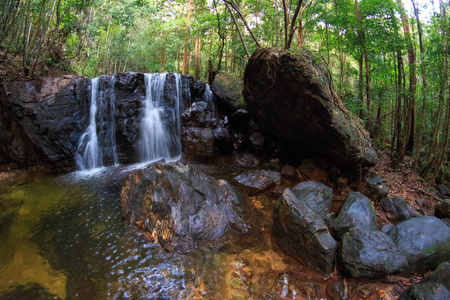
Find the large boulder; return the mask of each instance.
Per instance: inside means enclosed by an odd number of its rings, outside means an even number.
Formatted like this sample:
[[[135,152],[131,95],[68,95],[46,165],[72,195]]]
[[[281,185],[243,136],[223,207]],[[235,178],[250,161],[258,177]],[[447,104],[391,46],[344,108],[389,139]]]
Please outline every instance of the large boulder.
[[[349,231],[343,236],[340,254],[343,267],[346,272],[355,277],[379,277],[400,272],[407,264],[407,259],[387,235],[379,231],[367,231],[354,228]]]
[[[154,164],[143,170],[135,171],[125,178],[121,194],[121,202],[122,216],[129,221],[148,233],[148,237],[159,244],[168,251],[175,251],[181,253],[185,253],[193,250],[199,241],[209,241],[219,237],[232,228],[238,231],[245,232],[247,228],[243,218],[245,212],[241,200],[242,196],[227,182],[223,180],[218,181],[213,178],[180,163],[171,163],[169,164]]]
[[[276,238],[283,251],[292,256],[300,260],[301,263],[311,266],[324,273],[328,274],[332,272],[334,268],[335,256],[337,248],[337,243],[330,234],[326,225],[320,215],[316,214],[313,209],[309,208],[306,202],[307,196],[302,199],[298,199],[291,189],[287,188],[277,202],[274,209],[273,230]]]
[[[305,203],[311,209],[318,215],[325,218],[330,211],[331,205],[333,198],[333,188],[329,187],[322,183],[315,181],[305,181],[300,183],[291,189],[292,193],[299,199]]]
[[[373,231],[377,231],[376,213],[370,200],[359,192],[351,192],[348,196],[335,220],[333,220],[330,226],[334,236],[339,239],[348,231],[352,228],[357,228],[361,230]]]
[[[243,80],[238,76],[234,74],[222,71],[215,76],[214,81],[212,85],[212,90],[216,97],[218,101],[219,111],[223,112],[230,115],[239,109],[244,107],[244,100],[242,94],[243,84]]]
[[[325,156],[342,167],[357,169],[361,167],[372,166],[377,163],[377,154],[367,133],[357,119],[352,116],[332,89],[332,85],[329,73],[324,63],[312,55],[306,54],[296,54],[290,51],[283,51],[272,48],[260,48],[255,51],[249,60],[245,71],[243,95],[252,118],[264,132],[279,140],[286,142],[296,147],[298,151],[308,150],[313,153]]]
[[[386,213],[387,218],[394,223],[404,221],[409,219],[413,217],[420,217],[421,215],[416,211],[414,209],[411,205],[409,205],[403,197],[393,196],[395,197],[385,198],[381,202],[381,206]]]
[[[421,272],[434,269],[441,263],[450,260],[450,228],[438,218],[429,216],[424,217],[413,218],[398,224],[391,229],[387,233],[398,247],[405,255],[408,261],[408,266],[407,271],[414,272]]]
[[[450,299],[450,262],[445,262],[440,264],[436,270],[429,276],[420,282],[411,286],[401,294],[401,296],[397,299],[402,300],[419,300],[423,299],[432,300],[441,300]]]

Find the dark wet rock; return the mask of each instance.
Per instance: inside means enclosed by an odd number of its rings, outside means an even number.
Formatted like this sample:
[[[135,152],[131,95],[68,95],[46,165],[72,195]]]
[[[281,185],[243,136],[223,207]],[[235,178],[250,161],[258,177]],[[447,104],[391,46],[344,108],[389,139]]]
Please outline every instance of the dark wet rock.
[[[330,211],[331,204],[333,199],[333,189],[319,182],[313,181],[304,181],[291,188],[292,193],[301,201],[304,203],[318,215],[324,219]]]
[[[450,260],[450,228],[439,219],[435,217],[427,216],[423,217],[413,218],[398,224],[387,233],[398,247],[405,255],[408,261],[408,266],[407,271],[412,272],[421,272],[434,269],[441,263]]]
[[[238,163],[238,167],[241,168],[250,169],[254,168],[259,165],[260,162],[258,158],[251,154],[244,154],[241,159],[239,159]]]
[[[281,183],[281,174],[278,172],[262,170],[258,171],[257,169],[253,171],[246,171],[235,177],[234,179],[242,185],[246,187],[252,194],[263,191],[273,188]]]
[[[418,206],[422,208],[424,206],[425,202],[425,200],[421,199],[416,199],[415,201]]]
[[[382,178],[377,174],[371,172],[366,176],[365,183],[365,188],[366,192],[365,193],[368,197],[380,200],[381,199],[388,196],[389,191],[387,186],[382,183]]]
[[[438,186],[437,184],[438,191],[439,189],[440,194],[444,196],[449,195],[450,192],[448,188],[445,184],[439,184]]]
[[[359,192],[351,192],[345,201],[337,217],[331,224],[330,228],[334,236],[339,239],[349,230],[352,228],[357,228],[361,230],[373,231],[377,231],[376,213],[370,200]]]
[[[322,182],[327,182],[328,176],[328,172],[322,168],[318,166],[318,165],[314,160],[310,159],[304,159],[297,169],[297,173],[299,174],[302,179],[308,179],[317,181]]]
[[[328,285],[326,289],[327,295],[328,295],[330,300],[345,300],[349,299],[348,287],[346,279],[343,279],[338,282],[337,283]]]
[[[450,199],[445,199],[436,207],[435,212],[436,217],[443,219],[445,218],[450,219]]]
[[[248,132],[248,126],[250,121],[250,117],[248,111],[244,109],[239,109],[231,115],[229,119],[230,124],[235,130],[243,132]]]
[[[180,163],[152,165],[143,170],[138,170],[127,176],[124,182],[121,194],[121,202],[122,216],[127,220],[147,232],[149,237],[160,244],[165,250],[183,253],[194,250],[198,241],[211,240],[216,239],[232,228],[237,231],[246,232],[246,225],[243,219],[244,212],[241,200],[241,195],[227,182],[223,180],[218,181],[213,178]]]
[[[219,152],[224,153],[228,153],[232,151],[233,149],[233,141],[231,136],[228,130],[224,127],[220,125],[213,129],[213,133],[215,140],[215,145]]]
[[[311,266],[324,273],[328,274],[333,271],[337,244],[330,234],[327,227],[321,217],[318,215],[301,200],[297,198],[293,192],[288,188],[278,200],[274,209],[273,231],[278,242],[283,251],[296,258],[303,264]]]
[[[253,132],[249,137],[249,139],[255,150],[259,150],[263,149],[265,142],[266,139],[261,133],[257,132]]]
[[[296,172],[296,168],[290,165],[284,165],[280,171],[283,177],[288,178],[295,178],[297,174]]]
[[[212,117],[211,112],[207,110],[207,103],[202,101],[193,103],[192,107],[184,112],[182,115],[183,121],[183,126],[181,130],[181,138],[183,155],[186,159],[197,162],[210,162],[214,160],[215,156],[215,137],[213,131]]]
[[[394,196],[390,198],[384,198],[381,202],[381,207],[385,212],[387,217],[391,222],[395,223],[407,220],[413,217],[420,217],[421,215],[416,211],[415,211],[413,207],[407,203],[403,197]]]
[[[218,100],[219,111],[228,114],[232,114],[237,110],[245,107],[244,100],[242,94],[243,84],[243,80],[238,76],[234,74],[226,72],[221,71],[216,75],[213,83],[211,88]]]
[[[61,298],[53,294],[46,288],[40,284],[34,283],[28,283],[28,284],[16,286],[13,290],[10,290],[4,293],[0,294],[0,300],[17,300],[19,299],[24,300],[45,300],[49,299],[56,300],[62,299]]]
[[[343,268],[347,273],[354,277],[379,277],[400,272],[407,264],[407,259],[386,234],[379,231],[370,231],[353,228],[346,233],[342,238],[342,242],[340,254]]]
[[[421,299],[434,300],[443,300],[450,299],[450,262],[444,262],[438,266],[436,270],[429,276],[424,279],[420,282],[411,286],[406,290],[402,294],[398,299],[401,300],[417,300]]]
[[[341,188],[347,186],[349,182],[348,178],[340,177],[339,176],[336,180],[336,185]]]
[[[89,118],[91,98],[91,79],[72,76],[55,78],[42,78],[36,81],[7,83],[11,96],[6,96],[0,88],[0,165],[9,165],[20,167],[43,165],[57,169],[72,170],[80,138],[89,124]],[[97,111],[103,115],[97,119],[98,135],[105,165],[113,165],[113,146],[106,137],[115,133],[118,158],[120,163],[138,162],[138,151],[143,103],[145,96],[145,82],[143,73],[121,73],[99,77],[99,89],[98,96],[103,98],[98,103]],[[163,95],[160,105],[163,122],[174,119],[176,113],[174,109],[177,98],[177,88],[175,75],[167,72]],[[185,103],[180,103],[180,108],[188,107],[191,97],[201,99],[205,84],[194,84],[198,81],[190,76],[181,76],[181,89]],[[109,124],[112,118],[115,122],[115,129]],[[115,112],[111,112],[113,104]]]
[[[300,55],[290,51],[284,51],[273,48],[260,48],[255,51],[249,60],[245,72],[243,93],[250,115],[263,131],[274,138],[290,144],[300,152],[306,151],[327,157],[341,167],[356,169],[361,167],[372,166],[377,163],[377,154],[367,133],[357,119],[351,115],[331,88],[331,82],[329,72],[322,61],[305,52]]]

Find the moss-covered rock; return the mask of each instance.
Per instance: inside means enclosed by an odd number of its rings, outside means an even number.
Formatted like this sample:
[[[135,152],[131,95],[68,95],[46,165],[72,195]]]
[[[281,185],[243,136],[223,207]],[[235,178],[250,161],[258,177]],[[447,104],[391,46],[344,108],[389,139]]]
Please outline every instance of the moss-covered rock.
[[[219,111],[223,112],[230,115],[240,108],[244,108],[245,105],[243,95],[242,97],[243,82],[242,78],[234,74],[222,71],[215,76],[214,81],[212,85],[212,89],[218,101]]]
[[[301,152],[315,153],[330,158],[336,165],[352,169],[367,166],[371,166],[377,163],[377,154],[372,145],[367,133],[357,119],[350,114],[331,87],[331,78],[326,66],[322,61],[305,52],[298,54],[291,51],[281,51],[274,48],[260,48],[254,52],[247,65],[244,78],[244,88],[243,93],[246,104],[251,117],[261,128],[265,133],[283,142],[291,145]]]

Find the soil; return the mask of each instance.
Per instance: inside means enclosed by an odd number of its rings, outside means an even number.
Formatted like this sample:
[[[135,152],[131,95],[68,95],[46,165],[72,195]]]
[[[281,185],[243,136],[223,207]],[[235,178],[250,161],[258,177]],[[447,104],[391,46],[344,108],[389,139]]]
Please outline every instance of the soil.
[[[25,81],[33,79],[29,77],[24,74],[23,61],[23,57],[21,54],[7,53],[0,51],[0,80],[8,82],[19,81]],[[51,77],[62,77],[65,75],[75,74],[73,71],[65,69],[52,65],[46,63],[40,62],[36,67],[36,71],[34,75],[35,78],[40,76]]]

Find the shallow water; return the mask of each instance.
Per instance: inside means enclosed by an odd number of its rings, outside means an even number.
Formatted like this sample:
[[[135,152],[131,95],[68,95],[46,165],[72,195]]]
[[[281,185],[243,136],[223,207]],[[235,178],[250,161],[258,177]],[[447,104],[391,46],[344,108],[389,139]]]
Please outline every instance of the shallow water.
[[[200,299],[283,299],[287,297],[295,299],[312,299],[323,298],[324,289],[320,275],[309,272],[282,255],[273,244],[270,233],[272,212],[274,200],[264,195],[246,198],[252,208],[248,220],[253,228],[246,234],[228,233],[220,242],[202,245],[194,252],[183,256],[163,252],[159,246],[151,243],[140,233],[121,219],[119,205],[120,183],[131,167],[112,167],[89,173],[74,173],[61,176],[51,176],[19,179],[12,183],[0,183],[0,299]]]

